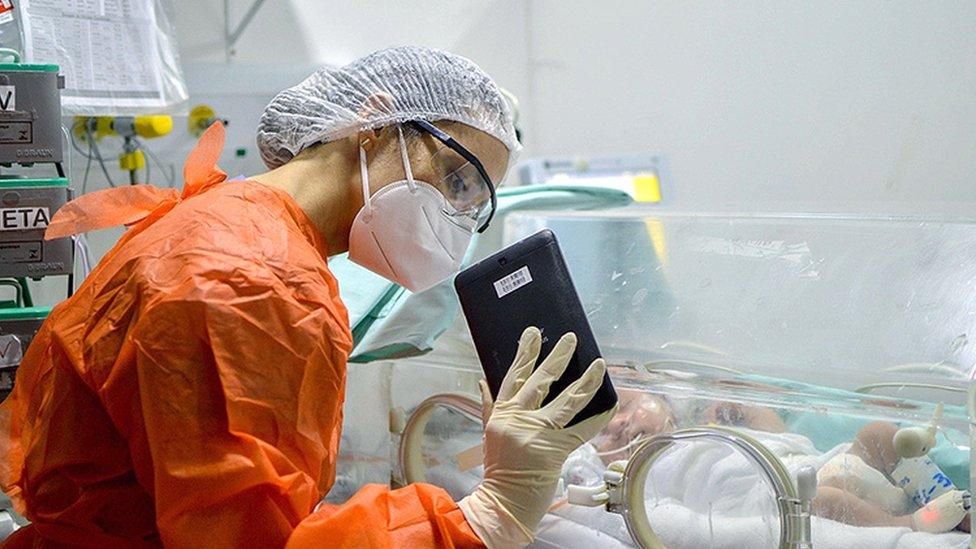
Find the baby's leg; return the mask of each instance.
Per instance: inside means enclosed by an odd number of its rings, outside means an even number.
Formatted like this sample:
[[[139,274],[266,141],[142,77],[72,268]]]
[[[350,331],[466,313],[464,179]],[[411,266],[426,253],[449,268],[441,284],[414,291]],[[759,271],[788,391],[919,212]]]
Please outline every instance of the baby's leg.
[[[900,458],[895,451],[892,442],[894,436],[898,429],[893,423],[879,421],[870,423],[862,427],[852,444],[849,453],[858,456],[867,464],[878,471],[890,476]]]
[[[849,493],[862,500],[878,505],[886,512],[897,515],[903,515],[909,511],[911,502],[904,490],[892,484],[886,476],[876,469],[866,464],[862,458],[852,454],[838,454],[829,460],[817,473],[818,483],[821,486],[837,488]]]
[[[859,432],[849,451],[849,453],[860,457],[867,464],[873,468],[884,473],[889,479],[893,477],[893,472],[898,465],[901,458],[894,450],[893,438],[899,429],[891,423],[878,421],[865,425]],[[968,515],[966,519],[959,527],[964,531],[969,531],[969,520]]]
[[[818,488],[817,495],[813,501],[813,513],[818,516],[856,526],[892,526],[913,528],[912,516],[894,516],[842,489],[826,486]]]
[[[868,502],[864,501],[850,493],[838,488],[824,486],[818,488],[817,496],[813,500],[813,513],[818,516],[856,526],[873,527],[893,526],[910,528],[917,531],[940,533],[950,531],[962,522],[967,513],[968,505],[965,501],[964,492],[956,490],[942,495],[911,515],[895,516]]]

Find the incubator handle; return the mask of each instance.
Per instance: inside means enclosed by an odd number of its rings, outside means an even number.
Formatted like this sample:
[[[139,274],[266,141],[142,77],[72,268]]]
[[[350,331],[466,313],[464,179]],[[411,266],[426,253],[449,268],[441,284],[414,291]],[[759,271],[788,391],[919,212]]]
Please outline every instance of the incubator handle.
[[[606,504],[609,499],[609,494],[606,485],[590,486],[569,485],[568,488],[568,495],[567,499],[570,504],[591,507],[597,507]]]

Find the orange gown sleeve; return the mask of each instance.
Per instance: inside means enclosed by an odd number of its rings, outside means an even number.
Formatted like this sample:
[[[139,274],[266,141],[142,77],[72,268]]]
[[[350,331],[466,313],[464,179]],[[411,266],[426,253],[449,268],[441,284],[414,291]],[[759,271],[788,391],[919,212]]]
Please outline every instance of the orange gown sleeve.
[[[170,288],[173,295],[152,298],[134,327],[131,347],[138,380],[138,401],[130,411],[115,414],[141,416],[146,432],[130,440],[133,464],[143,485],[151,484],[160,536],[167,547],[351,547],[466,547],[482,545],[451,497],[440,488],[418,484],[394,491],[381,486],[366,487],[345,504],[311,511],[333,482],[340,432],[348,346],[347,337],[329,337],[336,330],[349,330],[340,324],[346,317],[327,304],[300,295],[255,267],[241,264],[238,281],[209,280],[198,264],[191,269],[200,274],[192,289]]]
[[[450,547],[462,548],[485,547],[469,525],[457,505],[446,492],[437,487],[425,484],[413,484],[397,490],[391,490],[384,485],[372,484],[363,488],[343,505],[325,505],[301,522],[289,538],[287,549],[321,548],[324,544],[329,547],[351,548]]]

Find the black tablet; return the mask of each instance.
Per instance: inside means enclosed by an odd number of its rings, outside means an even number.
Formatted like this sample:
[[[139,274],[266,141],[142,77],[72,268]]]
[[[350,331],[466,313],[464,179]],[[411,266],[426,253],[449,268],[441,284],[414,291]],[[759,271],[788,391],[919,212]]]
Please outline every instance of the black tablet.
[[[462,271],[455,279],[455,287],[492,395],[496,398],[502,382],[516,355],[520,336],[527,326],[536,326],[542,331],[542,344],[539,363],[547,356],[564,333],[574,332],[578,340],[576,351],[563,376],[551,386],[543,404],[550,401],[584,373],[587,367],[601,355],[554,234],[548,230],[543,230],[511,245]],[[592,400],[568,425],[574,424],[612,408],[618,400],[608,374]]]

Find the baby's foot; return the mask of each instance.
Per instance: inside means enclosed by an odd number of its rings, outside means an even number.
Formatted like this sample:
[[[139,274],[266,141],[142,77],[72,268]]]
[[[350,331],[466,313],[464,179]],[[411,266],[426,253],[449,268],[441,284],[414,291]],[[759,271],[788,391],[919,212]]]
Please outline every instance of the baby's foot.
[[[958,490],[953,490],[933,500],[912,515],[912,520],[915,530],[932,533],[941,533],[949,531],[956,527],[965,517],[971,506],[969,493]]]

